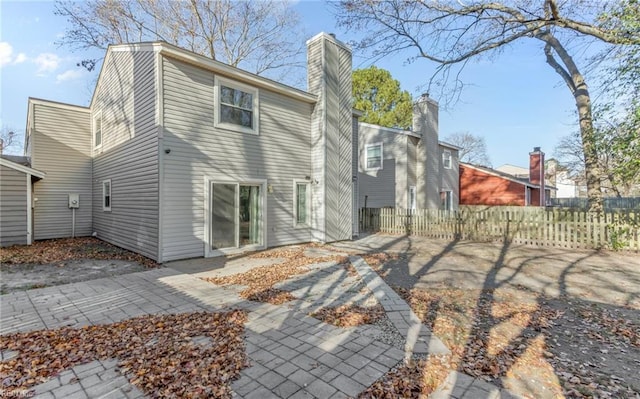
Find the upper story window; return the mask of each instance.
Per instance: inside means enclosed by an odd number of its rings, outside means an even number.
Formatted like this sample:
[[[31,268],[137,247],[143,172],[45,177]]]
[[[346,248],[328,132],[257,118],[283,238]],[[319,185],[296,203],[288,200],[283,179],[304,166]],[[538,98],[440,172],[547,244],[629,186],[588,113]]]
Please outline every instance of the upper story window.
[[[216,77],[215,81],[216,111],[215,126],[219,127],[249,133],[258,134],[259,112],[258,89],[222,78]]]
[[[94,116],[93,123],[93,134],[94,148],[98,148],[102,146],[102,112],[100,111]]]
[[[382,143],[377,143],[373,144],[366,145],[366,170],[375,170],[382,169],[383,165],[382,159],[383,149]]]
[[[443,165],[445,169],[451,169],[452,167],[452,160],[451,151],[445,150],[443,152]]]

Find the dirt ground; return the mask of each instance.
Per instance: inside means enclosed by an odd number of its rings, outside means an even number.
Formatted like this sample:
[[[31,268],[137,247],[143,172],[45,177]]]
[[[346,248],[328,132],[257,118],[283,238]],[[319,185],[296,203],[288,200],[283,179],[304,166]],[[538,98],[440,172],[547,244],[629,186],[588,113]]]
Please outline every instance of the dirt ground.
[[[640,257],[636,254],[629,254],[517,245],[372,235],[352,243],[337,243],[338,247],[371,254],[381,252],[388,256],[379,256],[378,273],[410,302],[414,310],[459,357],[452,362],[459,370],[504,386],[526,397],[595,397],[640,398]],[[370,257],[370,263],[376,263],[376,257]]]
[[[89,280],[145,270],[145,268],[158,266],[152,260],[91,237],[84,238],[60,239],[38,241],[28,246],[16,246],[0,248],[0,294],[5,294],[13,291],[45,287]]]
[[[84,259],[51,264],[26,264],[6,265],[0,266],[0,293],[4,294],[16,291],[65,284],[131,273],[145,270],[145,267],[136,262],[117,260],[90,260]]]

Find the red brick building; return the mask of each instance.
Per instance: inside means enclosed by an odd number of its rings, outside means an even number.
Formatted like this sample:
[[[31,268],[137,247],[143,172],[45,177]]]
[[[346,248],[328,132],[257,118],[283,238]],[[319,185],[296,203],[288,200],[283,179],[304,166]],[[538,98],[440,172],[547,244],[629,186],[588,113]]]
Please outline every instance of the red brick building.
[[[515,206],[544,206],[549,195],[550,187],[545,187],[544,178],[544,153],[537,147],[530,153],[529,172],[529,178],[518,177],[490,168],[460,162],[459,168],[460,174],[460,205],[492,205]]]

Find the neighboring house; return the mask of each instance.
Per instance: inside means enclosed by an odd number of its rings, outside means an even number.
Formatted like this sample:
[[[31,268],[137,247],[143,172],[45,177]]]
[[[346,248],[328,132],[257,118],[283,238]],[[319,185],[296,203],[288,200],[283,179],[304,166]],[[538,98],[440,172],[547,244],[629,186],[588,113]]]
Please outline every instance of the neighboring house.
[[[442,142],[438,140],[438,103],[424,95],[414,105],[414,113],[413,130],[406,130],[383,127],[366,123],[359,123],[359,155],[358,179],[359,207],[371,208],[392,207],[406,209],[440,209],[453,210],[458,208],[459,188],[458,147]]]
[[[115,45],[108,48],[90,106],[85,108],[30,98],[25,153],[32,158],[32,166],[47,173],[47,179],[34,185],[34,227],[35,239],[92,235],[160,262],[313,241],[326,242],[351,239],[357,228],[357,114],[351,109],[351,50],[331,35],[321,33],[308,41],[308,91],[299,90],[162,42]],[[77,208],[70,208],[70,198],[77,199]]]
[[[556,188],[545,185],[544,154],[539,147],[535,147],[533,152],[529,153],[530,159],[528,173],[525,177],[522,173],[511,174],[491,168],[464,163],[460,163],[460,205],[501,205],[524,206],[545,206],[550,195],[550,191]],[[511,169],[517,172],[519,170]]]
[[[578,179],[573,178],[567,169],[561,165],[560,165],[558,161],[554,159],[549,159],[546,164],[546,181],[550,184],[556,187],[554,198],[567,198],[586,197],[586,184],[578,184]]]
[[[33,222],[32,203],[33,183],[45,177],[44,173],[29,167],[29,158],[6,155],[1,155],[0,160],[0,246],[19,245],[31,244],[33,239]]]

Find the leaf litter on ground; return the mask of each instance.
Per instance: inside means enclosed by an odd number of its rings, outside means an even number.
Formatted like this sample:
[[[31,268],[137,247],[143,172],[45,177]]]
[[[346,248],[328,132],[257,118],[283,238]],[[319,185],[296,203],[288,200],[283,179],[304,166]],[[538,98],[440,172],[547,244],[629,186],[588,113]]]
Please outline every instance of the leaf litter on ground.
[[[83,237],[79,238],[68,238],[37,241],[30,245],[15,246],[0,248],[0,266],[7,267],[17,264],[53,264],[63,267],[65,262],[82,259],[120,260],[137,262],[147,267],[154,267],[158,266],[153,260],[126,250],[92,237]]]
[[[640,397],[640,393],[624,383],[623,378],[601,374],[595,364],[572,360],[565,356],[558,356],[558,348],[553,347],[553,330],[557,324],[564,321],[566,308],[550,305],[550,298],[528,290],[524,287],[480,290],[451,288],[408,289],[400,287],[393,287],[408,303],[421,320],[451,349],[452,353],[447,365],[449,369],[462,371],[472,376],[501,385],[503,381],[515,382],[515,392],[525,397],[538,398],[543,389],[550,397],[582,398],[587,397]],[[639,323],[620,314],[597,305],[581,306],[574,302],[565,304],[581,317],[571,324],[577,324],[575,342],[596,340],[609,345],[617,343],[621,353],[626,353],[624,347],[637,347],[640,334]],[[396,255],[383,253],[368,254],[365,259],[381,277],[385,277],[384,263],[400,258]],[[401,370],[405,377],[412,374],[407,370]],[[540,390],[532,393],[531,387]],[[528,387],[523,391],[518,386]]]
[[[0,362],[0,379],[3,391],[10,396],[14,393],[18,395],[72,367],[96,360],[119,359],[118,368],[132,384],[151,397],[170,397],[193,398],[209,397],[232,398],[230,383],[239,377],[240,370],[248,366],[244,341],[244,324],[248,318],[246,312],[238,310],[216,313],[201,312],[165,315],[147,315],[105,325],[96,325],[79,328],[63,328],[11,334],[0,336],[0,347],[4,350],[18,351],[17,357]],[[202,345],[192,339],[204,336],[210,344]]]
[[[340,265],[345,265],[349,263],[348,257],[341,255],[335,255],[312,257],[306,255],[305,251],[310,245],[263,251],[250,255],[251,258],[271,258],[284,259],[280,263],[257,267],[246,272],[222,277],[207,277],[202,279],[214,284],[223,286],[228,285],[240,285],[248,287],[239,293],[241,297],[252,301],[265,302],[277,305],[296,299],[293,295],[288,292],[272,287],[277,283],[287,280],[295,276],[309,272],[308,266],[316,263],[333,262]]]

